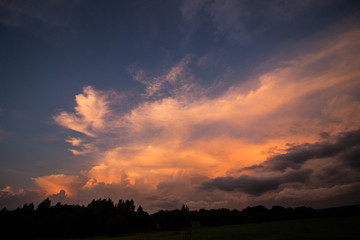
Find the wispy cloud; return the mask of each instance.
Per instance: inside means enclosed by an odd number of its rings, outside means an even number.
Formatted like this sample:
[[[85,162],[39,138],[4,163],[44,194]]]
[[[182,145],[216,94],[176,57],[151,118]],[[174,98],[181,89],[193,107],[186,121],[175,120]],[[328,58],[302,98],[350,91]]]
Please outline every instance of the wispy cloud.
[[[271,30],[276,23],[287,21],[292,19],[306,9],[314,9],[328,5],[336,4],[336,1],[312,1],[293,1],[285,2],[280,0],[262,1],[217,0],[185,0],[182,5],[181,12],[184,20],[190,24],[193,24],[203,18],[209,18],[215,30],[215,35],[218,37],[223,37],[227,39],[242,43],[249,43],[251,39],[264,32]],[[257,21],[253,21],[255,17]]]
[[[30,19],[31,21],[35,20],[45,25],[55,27],[60,27],[67,26],[69,21],[70,21],[69,14],[77,4],[78,1],[71,1],[67,0],[63,1],[50,1],[52,2],[41,0],[37,1],[31,0],[27,1],[15,0],[2,0],[0,3],[0,8],[3,8],[5,10],[0,18],[0,22],[11,25],[19,26],[26,25]]]
[[[152,97],[163,97],[176,94],[182,90],[189,90],[184,88],[189,86],[187,85],[192,85],[193,75],[189,72],[188,67],[191,57],[190,55],[187,55],[178,63],[174,66],[165,74],[160,76],[154,77],[148,77],[144,71],[145,70],[139,69],[137,70],[133,68],[129,68],[129,72],[133,77],[133,79],[140,82],[146,86],[145,95],[147,98]]]
[[[96,91],[90,86],[83,88],[83,94],[76,95],[76,101],[77,105],[74,113],[62,112],[54,117],[54,120],[59,124],[65,127],[73,130],[79,132],[83,133],[89,136],[95,136],[97,132],[105,128],[104,119],[110,111],[108,107],[108,103],[106,99],[106,95],[100,91]]]

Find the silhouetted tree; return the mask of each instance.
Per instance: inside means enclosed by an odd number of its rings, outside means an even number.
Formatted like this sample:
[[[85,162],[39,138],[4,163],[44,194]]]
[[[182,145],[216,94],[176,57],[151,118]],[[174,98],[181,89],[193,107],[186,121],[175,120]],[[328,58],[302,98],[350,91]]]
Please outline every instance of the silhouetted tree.
[[[194,226],[215,226],[231,224],[268,221],[289,219],[323,217],[350,216],[360,216],[360,205],[320,210],[316,210],[307,207],[289,208],[286,209],[281,206],[274,206],[269,210],[263,206],[248,207],[240,211],[235,209],[231,211],[225,208],[208,210],[202,209],[198,211],[190,211],[187,205],[183,204],[180,210],[164,211],[162,210],[150,215],[139,205],[135,212],[136,207],[133,200],[120,200],[115,205],[111,199],[104,199],[92,200],[87,206],[71,205],[63,205],[59,203],[51,207],[51,201],[47,198],[37,206],[36,211],[33,203],[30,203],[11,211],[4,208],[0,211],[0,223],[2,239],[63,238],[72,237],[113,236],[119,235],[124,233],[137,232],[156,230],[185,230],[188,238],[191,234]]]
[[[187,205],[183,204],[181,210],[183,212],[189,212],[189,209]]]
[[[37,208],[37,211],[40,212],[47,212],[50,208],[51,204],[51,200],[50,202],[49,198],[47,198],[39,204]]]
[[[143,208],[141,206],[140,204],[137,210],[137,213],[142,213],[143,212]]]

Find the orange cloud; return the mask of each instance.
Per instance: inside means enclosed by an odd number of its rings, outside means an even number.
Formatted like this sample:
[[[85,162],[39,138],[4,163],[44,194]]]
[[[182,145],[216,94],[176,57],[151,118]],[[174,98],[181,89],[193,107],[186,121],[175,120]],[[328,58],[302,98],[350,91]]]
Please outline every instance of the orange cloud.
[[[10,186],[6,186],[3,190],[2,188],[0,192],[4,194],[13,195],[21,194],[24,193],[24,189],[15,190]]]
[[[89,136],[95,136],[96,131],[101,130],[104,126],[104,117],[109,113],[108,102],[106,101],[106,97],[102,92],[94,90],[91,86],[88,86],[83,88],[83,94],[76,95],[76,101],[77,105],[75,108],[75,113],[62,112],[58,115],[53,118],[59,124],[65,127],[85,134]]]
[[[87,142],[79,138],[71,138],[65,141],[83,150],[70,149],[75,154],[83,154],[92,151],[99,156],[91,169],[81,172],[88,180],[86,184],[81,185],[77,177],[62,175],[53,175],[34,179],[36,183],[50,194],[58,193],[63,188],[69,196],[75,195],[74,186],[90,189],[103,184],[114,184],[143,190],[148,193],[152,191],[165,192],[167,184],[181,183],[186,184],[190,198],[197,183],[202,179],[230,175],[235,177],[241,174],[238,169],[256,164],[260,164],[275,152],[280,152],[287,148],[289,143],[312,143],[320,140],[319,133],[326,132],[333,134],[358,128],[360,117],[360,102],[356,100],[356,94],[360,89],[360,64],[359,57],[360,29],[351,29],[324,44],[308,43],[307,50],[300,55],[280,64],[274,69],[254,77],[252,81],[258,83],[256,88],[244,89],[242,85],[234,85],[221,95],[215,98],[208,98],[201,92],[195,93],[189,90],[190,80],[196,78],[186,69],[190,62],[189,57],[184,58],[164,75],[147,82],[140,77],[146,88],[144,102],[125,112],[118,113],[117,109],[110,109],[110,104],[119,104],[101,92],[89,87],[84,88],[83,93],[76,96],[77,105],[74,112],[62,112],[53,118],[60,125],[87,135]],[[166,87],[170,89],[167,95],[155,95]],[[186,195],[181,189],[171,196]],[[189,202],[198,203],[201,199],[193,199]],[[313,45],[317,45],[318,49],[313,50]],[[235,200],[228,195],[229,201]]]
[[[33,179],[35,182],[40,188],[45,190],[48,195],[58,194],[61,190],[65,191],[67,196],[72,197],[77,194],[78,189],[84,184],[78,176],[71,176],[62,174],[58,174],[56,175],[52,175],[34,178]]]

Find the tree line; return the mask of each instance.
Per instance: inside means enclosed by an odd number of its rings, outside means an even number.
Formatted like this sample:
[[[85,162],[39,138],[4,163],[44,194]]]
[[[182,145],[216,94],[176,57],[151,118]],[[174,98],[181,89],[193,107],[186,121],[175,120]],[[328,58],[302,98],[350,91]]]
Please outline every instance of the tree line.
[[[1,235],[10,238],[55,238],[105,236],[116,236],[127,233],[172,230],[176,231],[187,228],[196,228],[202,226],[216,226],[233,224],[256,223],[260,224],[266,221],[272,221],[320,217],[334,217],[343,216],[360,215],[360,205],[317,210],[307,207],[289,208],[285,208],[281,206],[273,206],[270,210],[263,206],[248,207],[242,210],[216,209],[207,210],[203,209],[192,211],[185,205],[178,209],[168,211],[162,210],[150,215],[140,206],[136,207],[133,200],[119,200],[116,204],[110,199],[102,199],[94,200],[86,206],[61,204],[61,202],[51,206],[51,201],[47,198],[35,208],[33,203],[23,205],[23,206],[11,211],[4,208],[0,211],[0,221]]]

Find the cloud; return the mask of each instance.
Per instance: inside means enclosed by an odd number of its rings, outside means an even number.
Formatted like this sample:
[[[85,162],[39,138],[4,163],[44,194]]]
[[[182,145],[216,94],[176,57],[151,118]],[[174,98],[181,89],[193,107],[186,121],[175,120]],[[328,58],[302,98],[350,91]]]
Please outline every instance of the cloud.
[[[76,101],[77,105],[75,108],[75,113],[62,112],[54,117],[54,120],[59,124],[65,127],[81,133],[83,133],[89,136],[95,136],[97,131],[101,131],[104,127],[104,119],[109,112],[109,109],[106,95],[103,92],[95,90],[92,86],[88,86],[83,88],[83,94],[76,95]]]
[[[133,68],[129,68],[129,73],[132,75],[134,80],[139,82],[145,85],[145,95],[147,98],[156,97],[163,97],[171,95],[175,95],[185,91],[189,91],[189,85],[193,85],[191,81],[193,80],[193,75],[187,69],[191,59],[191,55],[186,55],[174,66],[169,69],[166,74],[159,76],[155,77],[151,77],[147,76],[145,72],[141,69],[137,70]]]
[[[283,3],[285,2],[280,0],[264,1],[250,1],[228,0],[184,0],[181,9],[183,19],[188,23],[193,25],[197,22],[201,22],[203,18],[208,18],[211,22],[217,37],[223,37],[227,39],[242,43],[249,43],[251,39],[261,34],[274,28],[276,23],[288,21],[299,15],[305,10],[309,10],[323,7],[334,4],[339,1],[294,1]]]
[[[11,210],[23,205],[23,204],[32,202],[36,204],[40,203],[46,196],[44,192],[40,189],[20,189],[16,190],[9,186],[6,186],[5,188],[0,191],[0,208],[6,207],[6,208]]]
[[[272,190],[276,190],[281,184],[285,184],[294,182],[298,182],[303,183],[307,181],[310,175],[311,170],[302,170],[298,171],[294,171],[286,173],[281,175],[269,176],[254,176],[242,175],[236,178],[230,176],[228,177],[219,177],[202,183],[200,190],[212,190],[217,189],[230,192],[233,191],[238,191],[254,195],[260,195]]]
[[[358,144],[358,145],[352,148],[350,148],[339,155],[339,158],[343,160],[345,163],[354,168],[360,169],[360,144]]]
[[[218,1],[198,0],[193,1],[184,1],[181,10],[182,15],[185,21],[192,24],[196,21],[199,15],[204,15],[210,18],[215,29],[215,34],[219,36],[224,36],[230,39],[234,39],[244,41],[248,41],[249,36],[249,32],[244,29],[244,25],[241,20],[243,16],[248,14],[242,10],[242,2],[229,0],[225,1]]]
[[[17,26],[27,25],[34,20],[42,24],[53,27],[62,27],[67,26],[70,20],[69,14],[73,11],[76,6],[78,1],[71,1],[67,0],[63,1],[52,1],[50,2],[42,0],[38,1],[31,0],[27,1],[15,0],[2,0],[0,3],[0,9],[2,8],[3,13],[0,19],[0,22],[10,25]]]
[[[344,205],[344,201],[347,205],[358,204],[357,198],[359,200],[360,193],[359,189],[360,183],[356,181],[355,183],[345,184],[337,184],[330,187],[299,188],[290,188],[292,187],[282,189],[281,191],[272,196],[270,195],[265,197],[274,199],[277,201],[281,201],[289,203],[295,203],[310,206],[308,205],[318,208],[322,208],[334,206],[339,206]]]
[[[303,43],[301,54],[287,58],[278,63],[274,69],[253,77],[254,84],[248,89],[236,84],[221,94],[214,97],[205,97],[208,90],[196,85],[196,77],[190,70],[191,58],[185,57],[159,77],[148,78],[141,70],[133,73],[134,79],[145,84],[145,92],[138,104],[129,109],[121,110],[118,98],[89,87],[84,88],[82,94],[77,95],[75,112],[62,112],[54,118],[60,125],[85,134],[84,138],[70,138],[66,141],[82,151],[73,154],[88,153],[97,154],[97,159],[91,168],[81,173],[86,180],[78,193],[79,197],[95,192],[110,194],[110,189],[118,189],[120,193],[131,192],[142,202],[157,193],[159,203],[145,203],[148,207],[165,206],[165,199],[172,205],[181,201],[196,203],[200,201],[211,203],[225,201],[220,191],[225,189],[227,204],[235,204],[236,199],[242,199],[236,193],[248,194],[242,201],[250,201],[251,196],[260,198],[285,188],[299,188],[306,187],[331,189],[335,184],[329,180],[326,184],[316,177],[327,172],[320,167],[329,164],[339,164],[333,157],[342,157],[342,161],[354,164],[357,154],[357,147],[358,119],[356,112],[360,105],[356,97],[359,90],[360,65],[357,59],[360,31],[356,28],[348,28],[339,33],[337,37],[323,43],[326,34],[321,35],[318,41]],[[196,190],[200,185],[214,191],[207,193],[207,201]],[[185,178],[198,180],[188,182]],[[51,193],[61,191],[60,187]]]
[[[64,140],[74,146],[78,146],[82,144],[81,143],[84,141],[82,139],[73,137],[68,138],[70,139]]]
[[[309,201],[318,201],[331,198],[331,196],[352,202],[349,196],[359,194],[353,186],[360,184],[359,170],[360,150],[360,130],[353,130],[332,137],[333,142],[326,142],[306,143],[299,145],[293,145],[287,149],[285,154],[276,154],[270,157],[261,164],[244,167],[237,171],[230,172],[230,174],[248,172],[252,175],[243,174],[238,177],[228,176],[215,178],[202,182],[199,188],[201,190],[210,191],[219,190],[229,192],[240,192],[250,194],[255,196],[268,195],[268,199],[284,200],[285,198],[294,200]],[[322,193],[321,197],[305,197],[316,193]],[[275,190],[276,195],[272,194]]]
[[[42,189],[45,190],[46,194],[51,195],[60,193],[61,191],[65,192],[67,196],[73,196],[77,194],[78,189],[84,185],[84,182],[82,181],[80,177],[61,174],[55,174],[57,175],[52,175],[34,178],[33,177],[33,181]]]
[[[18,0],[0,0],[0,25],[1,25],[13,28],[27,35],[34,36],[41,41],[53,46],[62,46],[67,44],[76,37],[78,27],[73,20],[77,16],[76,12],[80,5],[81,1],[66,0],[62,1],[55,0],[51,1],[41,0],[30,0],[26,1]]]
[[[260,195],[272,190],[276,190],[280,185],[294,182],[305,183],[317,190],[309,190],[306,194],[312,191],[322,191],[326,192],[325,197],[334,193],[333,189],[337,186],[353,184],[360,181],[360,177],[353,177],[358,175],[359,171],[360,147],[360,130],[353,130],[332,137],[334,142],[327,142],[306,143],[299,145],[294,145],[287,149],[285,154],[276,154],[270,157],[261,164],[242,168],[238,172],[240,173],[250,171],[253,175],[251,176],[244,174],[237,177],[227,176],[229,177],[219,177],[205,181],[201,184],[200,189],[211,191],[217,189],[224,191],[238,191],[255,195]],[[312,170],[304,169],[306,167],[312,167]],[[283,191],[279,191],[281,196],[285,194]],[[311,173],[316,170],[316,174]],[[297,169],[295,171],[288,169]],[[311,184],[310,184],[309,179],[311,179]],[[288,189],[295,189],[291,187]],[[305,192],[307,190],[300,190]]]
[[[353,167],[359,167],[359,160],[360,134],[360,130],[356,130],[348,132],[339,135],[334,143],[327,142],[323,142],[310,144],[303,144],[294,146],[286,150],[286,153],[282,154],[278,154],[271,157],[266,161],[265,161],[263,165],[268,166],[273,170],[278,170],[283,171],[287,169],[287,168],[298,169],[307,161],[316,158],[332,158],[338,156]]]
[[[335,194],[335,190],[359,182],[354,176],[358,174],[359,110],[360,104],[358,100],[360,71],[359,53],[360,31],[357,27],[343,27],[317,36],[296,46],[297,50],[277,59],[272,68],[250,77],[252,84],[245,86],[234,79],[234,84],[217,96],[208,96],[209,88],[203,88],[197,84],[197,77],[191,69],[197,66],[187,55],[159,76],[149,77],[142,70],[133,72],[134,79],[143,83],[145,87],[144,92],[138,95],[138,104],[127,105],[127,94],[100,91],[91,86],[85,87],[75,98],[75,109],[55,114],[54,119],[58,125],[77,132],[75,137],[71,136],[65,139],[75,155],[82,154],[89,157],[88,168],[84,169],[76,176],[57,174],[34,178],[35,182],[43,193],[66,202],[79,202],[85,204],[93,198],[104,197],[119,199],[133,198],[137,203],[154,210],[160,207],[173,207],[179,203],[190,203],[196,206],[202,205],[212,207],[237,207],[241,204],[250,204],[262,200],[267,202],[286,201],[276,195],[282,192],[283,196],[289,196],[299,190],[299,202],[306,200],[306,190],[327,192],[328,199]],[[330,176],[352,176],[337,180]],[[337,166],[340,175],[331,174]],[[349,198],[343,198],[344,204]],[[351,195],[350,189],[346,194]],[[202,189],[211,191],[198,191]]]

